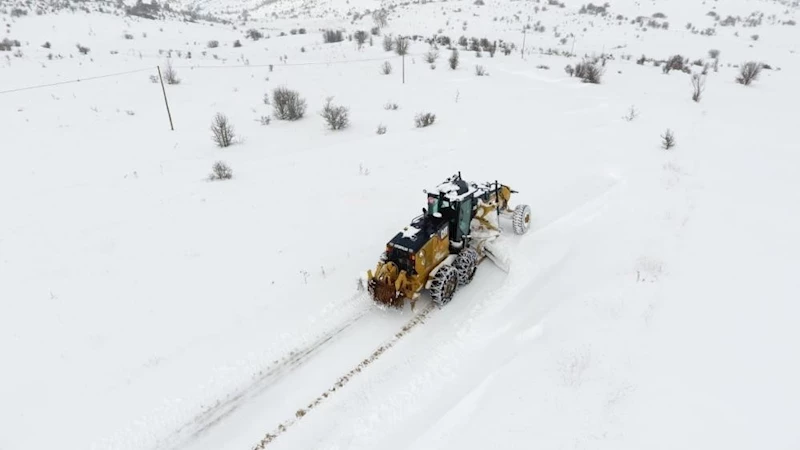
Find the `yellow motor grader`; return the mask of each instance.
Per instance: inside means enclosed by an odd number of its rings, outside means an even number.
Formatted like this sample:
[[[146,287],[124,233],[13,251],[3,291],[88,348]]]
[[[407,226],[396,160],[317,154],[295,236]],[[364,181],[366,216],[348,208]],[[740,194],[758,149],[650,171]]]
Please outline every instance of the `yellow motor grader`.
[[[511,218],[515,234],[524,234],[530,229],[531,211],[528,205],[519,204],[513,210],[509,206],[511,194],[518,192],[496,181],[479,184],[464,181],[459,173],[448,178],[433,190],[422,191],[427,195],[427,207],[423,208],[422,213],[388,242],[374,271],[368,271],[366,282],[368,291],[375,303],[401,309],[408,298],[413,306],[423,289],[427,289],[436,305],[442,306],[451,300],[456,290],[472,281],[478,265],[487,256],[504,270],[508,270],[508,260],[502,256],[504,252],[496,246],[495,240],[501,233],[499,222],[501,216]]]

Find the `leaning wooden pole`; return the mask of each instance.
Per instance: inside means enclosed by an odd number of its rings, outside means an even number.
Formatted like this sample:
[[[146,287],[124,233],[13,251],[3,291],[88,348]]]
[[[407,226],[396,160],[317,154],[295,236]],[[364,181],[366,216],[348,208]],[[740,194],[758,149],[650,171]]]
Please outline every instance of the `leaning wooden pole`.
[[[157,66],[160,81],[167,111],[170,124],[171,130],[174,131],[174,128],[170,110],[168,102],[161,72],[160,67],[161,66]]]

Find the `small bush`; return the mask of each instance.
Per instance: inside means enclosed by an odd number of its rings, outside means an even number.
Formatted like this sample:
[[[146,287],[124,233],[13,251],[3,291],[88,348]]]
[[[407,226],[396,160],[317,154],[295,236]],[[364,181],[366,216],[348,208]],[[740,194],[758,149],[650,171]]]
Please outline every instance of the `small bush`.
[[[629,122],[632,122],[637,116],[638,118],[638,112],[635,107],[635,106],[632,105],[628,111],[624,117],[623,115],[623,119]]]
[[[408,54],[409,44],[409,39],[398,36],[395,41],[395,51],[398,55],[402,56]]]
[[[78,50],[81,54],[86,55],[90,52],[90,48],[83,46],[80,44],[76,44],[76,46]]]
[[[235,48],[243,47],[240,41],[238,39],[234,41],[233,46]]]
[[[256,29],[252,28],[246,32],[246,37],[256,41],[264,37],[263,33],[262,33]]]
[[[359,49],[363,47],[364,43],[368,40],[369,36],[369,35],[366,31],[360,30],[354,34],[354,37],[357,43]]]
[[[390,62],[386,60],[380,67],[380,72],[384,75],[388,75],[392,73],[392,66]]]
[[[209,180],[224,180],[231,179],[233,175],[232,170],[226,163],[221,161],[218,161],[213,164],[212,168],[212,172],[209,176]]]
[[[344,33],[340,30],[325,30],[323,33],[323,43],[333,43],[342,42],[344,39]]]
[[[750,84],[757,79],[762,69],[762,65],[758,63],[752,61],[746,63],[741,66],[739,74],[736,79],[736,82],[746,86]]]
[[[720,50],[714,49],[712,49],[708,51],[708,54],[711,59],[718,59],[720,55]]]
[[[476,65],[475,68],[475,72],[476,76],[483,76],[487,75],[487,73],[485,67],[481,65]]]
[[[672,70],[676,70],[683,71],[685,67],[684,60],[682,56],[676,54],[669,58],[665,64],[662,69],[665,74],[667,74]]]
[[[385,125],[381,124],[379,124],[376,130],[376,134],[381,135],[385,134],[387,132],[387,128]]]
[[[568,65],[565,67],[565,71],[570,77],[574,76],[575,72],[575,69],[571,66],[573,65]]]
[[[125,39],[128,40],[133,40],[134,38],[133,34],[127,33],[125,33],[124,36]],[[48,46],[47,48],[49,48]]]
[[[42,47],[46,49],[50,49],[51,47],[51,43],[48,41],[43,44],[42,43]]]
[[[325,120],[328,126],[332,130],[340,130],[349,126],[349,108],[342,106],[337,106],[332,103],[333,97],[328,97],[326,103],[320,114]]]
[[[232,145],[235,135],[234,129],[225,115],[221,113],[217,113],[211,126],[212,138],[216,145],[223,148]]]
[[[384,105],[384,109],[387,110],[397,110],[399,109],[399,105],[396,103],[392,102],[388,102]]]
[[[691,78],[692,88],[693,88],[692,95],[692,101],[699,102],[703,91],[705,87],[705,80],[706,80],[705,76],[701,76],[700,74],[693,74]]]
[[[434,123],[436,118],[435,114],[429,113],[419,113],[415,118],[415,126],[418,128],[428,127]]]
[[[291,90],[285,87],[273,88],[272,103],[275,116],[280,120],[290,120],[292,121],[301,119],[304,115],[307,107],[306,102],[297,91]]]
[[[392,51],[394,48],[394,40],[389,36],[384,36],[383,45],[384,50],[388,52],[388,51]]]
[[[432,49],[425,53],[424,57],[424,61],[429,64],[434,64],[439,57],[439,53],[438,50],[434,49]]]
[[[210,40],[212,41],[208,41],[207,46],[209,48],[217,48],[219,45],[219,41],[215,40]]]
[[[166,65],[163,73],[167,84],[173,85],[177,85],[182,81],[177,77],[177,72],[174,68],[170,59],[167,59]]]
[[[667,129],[664,135],[661,136],[662,140],[662,148],[666,150],[668,150],[672,148],[676,145],[675,142],[675,138],[673,132],[669,129]]]
[[[594,62],[587,62],[585,61],[580,63],[576,64],[574,71],[574,76],[580,78],[585,83],[600,84],[602,75],[604,70],[601,66],[599,66]]]
[[[458,67],[459,63],[459,53],[457,49],[453,48],[451,55],[448,60],[449,64],[449,67],[453,70],[454,70]]]

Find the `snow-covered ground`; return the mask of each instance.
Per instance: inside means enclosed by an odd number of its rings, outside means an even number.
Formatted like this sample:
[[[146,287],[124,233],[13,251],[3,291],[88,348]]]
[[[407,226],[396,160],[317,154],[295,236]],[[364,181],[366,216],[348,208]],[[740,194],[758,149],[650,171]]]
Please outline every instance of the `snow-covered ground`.
[[[800,63],[800,12],[796,2],[614,2],[605,17],[579,13],[582,3],[553,4],[491,0],[389,4],[389,25],[359,49],[354,41],[324,44],[320,28],[371,31],[377,1],[177,2],[175,9],[199,5],[231,24],[147,19],[92,9],[12,17],[13,2],[0,3],[6,38],[21,44],[0,52],[0,212],[0,449],[248,449],[287,424],[267,448],[431,449],[480,448],[656,448],[797,449],[800,445],[800,360],[797,318],[800,183],[796,134]],[[511,202],[530,204],[534,218],[531,234],[506,238],[514,262],[508,274],[487,262],[453,301],[395,340],[414,313],[376,309],[357,289],[357,278],[373,267],[387,240],[422,210],[423,191],[458,171],[475,182],[499,180],[518,190]],[[430,36],[438,32],[457,42],[462,35],[515,44],[510,54],[460,50],[460,67],[450,70],[444,45],[433,70],[422,58],[429,45],[414,40],[405,59],[383,49],[383,34]],[[692,102],[690,75],[653,66],[675,54],[706,63],[710,49],[720,49],[718,72],[710,68],[701,100]],[[300,121],[261,120],[273,113],[263,96],[280,85],[299,91],[309,107]],[[601,84],[582,83],[563,69],[601,51],[609,54]],[[348,129],[329,131],[318,111],[330,97],[351,109]],[[209,128],[217,112],[227,114],[239,139],[227,149],[214,146]],[[155,65],[164,67],[169,50],[181,84],[165,86],[175,131],[171,127]],[[752,60],[770,65],[751,86],[736,84],[737,66]],[[306,407],[386,343],[391,346],[311,409]],[[669,28],[643,30],[631,20],[661,12]],[[232,180],[207,180],[214,161],[226,161],[234,171]],[[413,118],[422,111],[436,114],[433,126],[416,129]],[[660,148],[666,129],[674,131],[676,147]],[[714,26],[730,15],[745,20],[733,26]],[[245,36],[252,27],[270,36],[256,41]],[[763,12],[760,25],[744,26],[755,11]],[[389,76],[379,70],[386,60],[394,67]],[[485,66],[488,76],[475,76],[475,65]]]

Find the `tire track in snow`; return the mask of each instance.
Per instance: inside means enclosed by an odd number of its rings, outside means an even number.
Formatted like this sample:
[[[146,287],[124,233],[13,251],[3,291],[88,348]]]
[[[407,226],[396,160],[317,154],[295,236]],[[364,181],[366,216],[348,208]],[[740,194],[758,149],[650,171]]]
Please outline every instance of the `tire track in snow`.
[[[289,352],[266,369],[255,375],[253,381],[224,400],[217,401],[214,405],[196,415],[182,426],[173,432],[168,439],[160,444],[157,448],[175,448],[192,441],[234,412],[249,399],[257,396],[288,374],[300,367],[307,361],[329,344],[333,343],[340,334],[354,325],[369,312],[371,305],[367,305],[319,335],[309,343]],[[358,293],[356,297],[362,296]]]
[[[347,373],[341,377],[329,388],[317,397],[304,408],[298,409],[294,417],[288,419],[282,422],[272,431],[266,434],[253,448],[255,450],[262,450],[290,427],[296,423],[310,411],[317,407],[325,400],[338,390],[342,388],[348,383],[359,373],[378,359],[380,356],[393,347],[404,337],[418,325],[424,322],[431,312],[437,309],[435,304],[431,301],[427,306],[414,316],[390,339],[380,346],[368,357]]]

